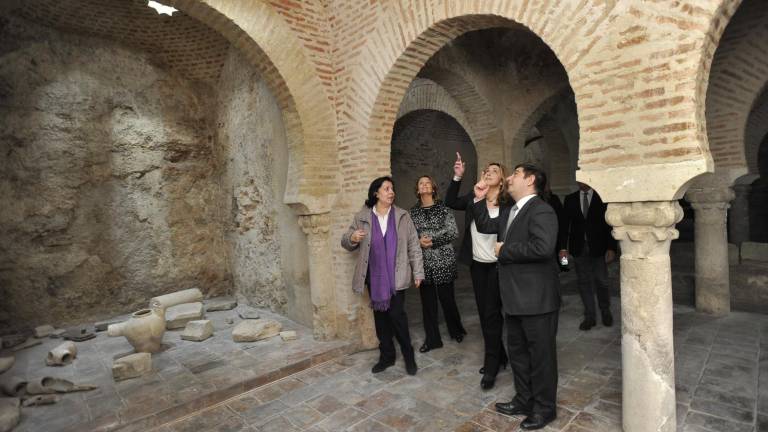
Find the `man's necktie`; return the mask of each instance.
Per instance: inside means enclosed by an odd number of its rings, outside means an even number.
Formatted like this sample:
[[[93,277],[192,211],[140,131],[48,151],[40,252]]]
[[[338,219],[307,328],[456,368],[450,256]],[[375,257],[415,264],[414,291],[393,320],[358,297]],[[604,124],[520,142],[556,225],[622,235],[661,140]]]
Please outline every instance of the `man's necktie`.
[[[588,195],[588,191],[583,191],[582,194],[582,211],[585,218],[586,218],[588,213],[589,207]]]
[[[505,239],[506,238],[510,226],[515,216],[518,209],[517,205],[514,205],[511,209],[509,215],[506,226],[504,234]]]

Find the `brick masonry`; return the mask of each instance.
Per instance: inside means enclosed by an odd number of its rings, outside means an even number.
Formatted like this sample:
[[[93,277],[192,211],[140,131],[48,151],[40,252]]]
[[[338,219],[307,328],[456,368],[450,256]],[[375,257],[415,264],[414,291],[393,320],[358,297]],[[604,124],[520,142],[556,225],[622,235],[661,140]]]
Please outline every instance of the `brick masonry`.
[[[301,213],[331,212],[332,253],[339,314],[350,323],[360,319],[359,304],[348,290],[352,256],[341,250],[336,241],[364,196],[369,181],[377,175],[390,173],[390,140],[402,99],[424,65],[444,46],[469,31],[499,27],[530,30],[548,46],[564,68],[578,108],[580,140],[579,176],[590,179],[606,200],[614,202],[668,200],[680,196],[691,178],[714,169],[717,163],[730,169],[745,169],[744,150],[724,126],[735,115],[743,124],[750,109],[740,106],[734,114],[710,109],[718,92],[754,94],[759,91],[747,75],[734,79],[749,88],[729,89],[728,79],[721,76],[719,61],[743,61],[762,69],[759,56],[738,55],[740,49],[751,49],[750,37],[764,37],[764,33],[749,33],[749,37],[721,37],[741,2],[737,0],[684,0],[672,2],[659,0],[404,0],[400,1],[322,0],[171,0],[167,1],[245,52],[267,81],[283,111],[290,155],[289,168],[298,180],[290,184],[283,199]],[[192,34],[184,41],[196,41],[200,49],[199,68],[183,55],[166,57],[179,68],[207,77],[218,68],[215,54],[210,66],[203,66],[207,44],[215,48],[216,34],[197,40]],[[465,112],[475,134],[481,133],[472,116],[482,117],[478,107],[467,102],[473,95],[465,84],[465,100],[459,91],[451,94],[459,104],[474,108]],[[462,83],[450,80],[451,67],[444,67],[428,77],[448,89]],[[499,143],[499,133],[487,124],[488,143]],[[46,7],[67,3],[46,1]]]

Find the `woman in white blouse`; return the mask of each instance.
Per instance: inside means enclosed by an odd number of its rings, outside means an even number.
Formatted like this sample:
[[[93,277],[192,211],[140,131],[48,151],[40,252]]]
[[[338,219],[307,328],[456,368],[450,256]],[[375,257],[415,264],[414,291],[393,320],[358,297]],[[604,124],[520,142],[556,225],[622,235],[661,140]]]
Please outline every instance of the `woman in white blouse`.
[[[485,353],[483,367],[479,370],[482,375],[481,386],[485,390],[493,388],[498,370],[506,367],[507,357],[502,340],[503,326],[503,316],[494,249],[497,240],[496,235],[479,233],[472,218],[472,206],[474,202],[474,195],[472,191],[462,196],[457,196],[465,170],[465,164],[457,152],[457,159],[454,165],[454,176],[446,194],[445,205],[455,210],[464,210],[466,230],[459,255],[460,261],[470,266],[470,272],[485,345]],[[500,163],[490,163],[483,170],[480,181],[485,183],[490,187],[487,196],[489,215],[493,218],[498,217],[499,206],[509,199],[504,190],[505,171]]]

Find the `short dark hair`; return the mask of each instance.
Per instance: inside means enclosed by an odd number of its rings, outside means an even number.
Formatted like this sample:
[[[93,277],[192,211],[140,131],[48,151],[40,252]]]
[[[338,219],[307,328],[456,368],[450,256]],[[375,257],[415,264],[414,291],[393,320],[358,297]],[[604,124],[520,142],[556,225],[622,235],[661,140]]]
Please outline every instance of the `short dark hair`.
[[[534,186],[537,194],[541,194],[545,191],[547,183],[547,178],[545,172],[534,165],[529,163],[522,163],[515,166],[514,170],[516,171],[519,167],[522,169],[526,178],[531,175],[535,176]]]
[[[395,184],[390,176],[384,176],[374,179],[369,187],[368,196],[365,202],[365,207],[372,208],[377,203],[378,199],[375,194],[378,190],[383,184],[383,183],[389,181],[392,185],[394,191]]]

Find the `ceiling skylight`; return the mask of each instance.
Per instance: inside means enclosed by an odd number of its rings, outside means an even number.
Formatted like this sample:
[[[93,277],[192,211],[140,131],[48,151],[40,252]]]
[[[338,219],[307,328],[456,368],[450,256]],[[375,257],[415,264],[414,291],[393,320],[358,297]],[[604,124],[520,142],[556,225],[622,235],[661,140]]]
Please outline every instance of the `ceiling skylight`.
[[[151,8],[155,9],[158,14],[165,14],[171,16],[173,13],[179,11],[172,7],[159,3],[155,1],[149,0],[147,5]]]

